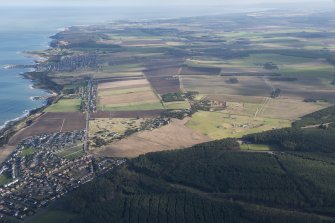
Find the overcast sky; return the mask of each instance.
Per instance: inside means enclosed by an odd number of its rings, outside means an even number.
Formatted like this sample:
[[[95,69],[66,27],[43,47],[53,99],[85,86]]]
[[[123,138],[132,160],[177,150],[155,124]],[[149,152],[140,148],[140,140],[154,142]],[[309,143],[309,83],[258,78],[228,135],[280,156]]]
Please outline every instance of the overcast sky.
[[[0,6],[9,5],[27,5],[34,6],[57,5],[61,6],[76,5],[81,5],[79,6],[88,5],[123,5],[127,6],[142,5],[154,5],[158,6],[165,5],[177,5],[175,4],[184,5],[236,5],[238,4],[249,5],[261,3],[275,3],[290,2],[288,3],[297,2],[305,3],[310,2],[330,2],[334,0],[0,0]]]

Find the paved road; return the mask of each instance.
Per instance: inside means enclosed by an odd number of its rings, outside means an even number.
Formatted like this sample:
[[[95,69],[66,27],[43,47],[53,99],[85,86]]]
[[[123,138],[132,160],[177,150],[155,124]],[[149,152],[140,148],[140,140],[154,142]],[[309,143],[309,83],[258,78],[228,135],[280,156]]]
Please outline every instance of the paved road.
[[[93,91],[92,80],[90,80],[88,81],[87,90],[86,108],[86,123],[85,127],[84,144],[84,153],[88,152],[88,142],[89,128],[89,124],[91,109],[92,91]]]

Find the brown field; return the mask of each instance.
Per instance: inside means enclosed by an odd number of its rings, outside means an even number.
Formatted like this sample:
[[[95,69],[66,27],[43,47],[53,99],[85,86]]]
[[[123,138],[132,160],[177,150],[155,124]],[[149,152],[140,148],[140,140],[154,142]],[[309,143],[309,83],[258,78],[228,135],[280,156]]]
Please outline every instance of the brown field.
[[[304,102],[301,100],[296,100],[291,98],[287,99],[283,98],[279,98],[277,99],[273,99],[268,102],[264,107],[262,111],[259,115],[259,116],[263,117],[276,118],[294,120],[298,119],[298,118],[311,113],[325,108],[330,106],[330,104],[326,103],[308,103]]]
[[[138,92],[123,94],[107,96],[103,96],[99,98],[99,104],[103,105],[116,104],[124,104],[140,102],[156,102],[157,100],[157,96],[151,91],[146,91],[144,92]]]
[[[6,160],[9,155],[13,153],[16,147],[14,146],[3,146],[5,147],[0,147],[0,165]]]
[[[178,92],[180,91],[180,87],[179,80],[177,76],[180,69],[179,67],[167,67],[169,68],[158,69],[154,69],[146,71],[145,74],[151,85],[157,92],[159,94],[165,94],[173,92]]]
[[[147,80],[145,79],[139,79],[137,80],[127,80],[111,82],[104,83],[100,83],[98,86],[98,90],[110,89],[119,88],[123,88],[136,86],[147,85],[149,84]]]
[[[99,88],[99,92],[106,92],[118,90],[122,90],[127,89],[131,90],[135,88],[141,88],[148,87],[148,84],[139,84],[137,85],[133,85],[126,87],[123,86],[110,88],[100,89]],[[125,80],[123,79],[121,80],[113,80],[114,83],[114,81],[117,82],[122,82]]]
[[[83,113],[79,112],[72,112],[70,113],[46,113],[40,117],[36,119],[32,125],[21,130],[12,137],[9,142],[9,145],[16,145],[25,138],[46,133],[64,132],[85,129],[85,117]]]
[[[105,111],[99,111],[91,115],[91,118],[138,118],[136,117],[143,118],[152,118],[160,116],[161,114],[164,110],[149,110],[145,111],[118,111],[113,112]]]
[[[98,85],[98,103],[100,110],[110,109],[113,110],[113,108],[124,107],[124,110],[127,110],[127,106],[132,106],[137,105],[139,106],[143,104],[152,104],[159,103],[159,99],[157,95],[153,91],[147,79],[141,79],[137,80],[127,80],[112,82],[102,83]],[[137,110],[135,106],[132,110]]]
[[[148,78],[152,86],[157,92],[159,94],[175,93],[180,91],[180,88],[179,79],[176,77],[169,76],[171,77],[165,76],[167,77],[154,77]]]
[[[200,133],[196,132],[185,126],[185,123],[190,119],[185,119],[183,120],[174,120],[168,125],[152,131],[146,131],[137,133],[127,138],[117,142],[103,149],[94,151],[92,152],[100,156],[115,157],[136,157],[139,155],[151,152],[179,149],[189,147],[193,145],[208,141],[210,141],[210,139]]]
[[[278,88],[282,90],[282,97],[286,98],[290,98],[301,99],[301,100],[309,98],[316,99],[325,99],[332,103],[335,103],[335,89],[334,87],[322,82],[319,78],[303,78],[305,79],[300,79],[296,81],[291,82],[269,81],[274,88]]]

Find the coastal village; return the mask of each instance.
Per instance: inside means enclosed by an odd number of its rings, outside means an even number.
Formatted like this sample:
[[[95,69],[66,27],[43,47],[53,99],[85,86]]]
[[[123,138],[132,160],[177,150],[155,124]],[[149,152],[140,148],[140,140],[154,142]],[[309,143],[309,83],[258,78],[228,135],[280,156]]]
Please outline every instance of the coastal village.
[[[23,219],[36,213],[38,209],[46,206],[52,201],[63,196],[72,191],[80,185],[92,181],[94,177],[105,173],[109,170],[124,163],[126,159],[119,159],[97,158],[84,153],[82,143],[84,135],[84,131],[76,131],[72,132],[47,134],[31,137],[24,140],[18,145],[17,149],[0,168],[0,173],[8,177],[8,182],[2,187],[0,187],[0,220],[4,215],[14,217],[19,219]]]

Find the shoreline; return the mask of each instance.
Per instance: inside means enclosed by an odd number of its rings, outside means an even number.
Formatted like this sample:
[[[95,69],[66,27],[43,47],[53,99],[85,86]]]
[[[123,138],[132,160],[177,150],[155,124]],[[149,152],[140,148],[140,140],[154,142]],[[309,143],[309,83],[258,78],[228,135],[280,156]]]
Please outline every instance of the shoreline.
[[[35,119],[34,115],[40,113],[52,103],[59,94],[60,90],[58,85],[52,82],[49,78],[46,72],[41,72],[35,71],[39,63],[44,62],[48,60],[48,58],[42,56],[34,51],[26,52],[28,51],[22,51],[21,54],[28,58],[32,59],[33,64],[29,65],[15,64],[8,64],[3,66],[2,69],[31,69],[33,70],[23,72],[18,74],[22,77],[20,78],[26,79],[31,81],[30,85],[29,83],[30,88],[43,90],[49,94],[48,96],[31,96],[30,99],[32,100],[37,98],[44,101],[42,105],[38,107],[29,110],[25,110],[21,116],[8,120],[2,125],[0,127],[0,148],[6,146],[12,136],[13,136],[22,129],[29,126],[26,122]],[[48,50],[51,46],[49,42],[48,48],[42,50]]]

